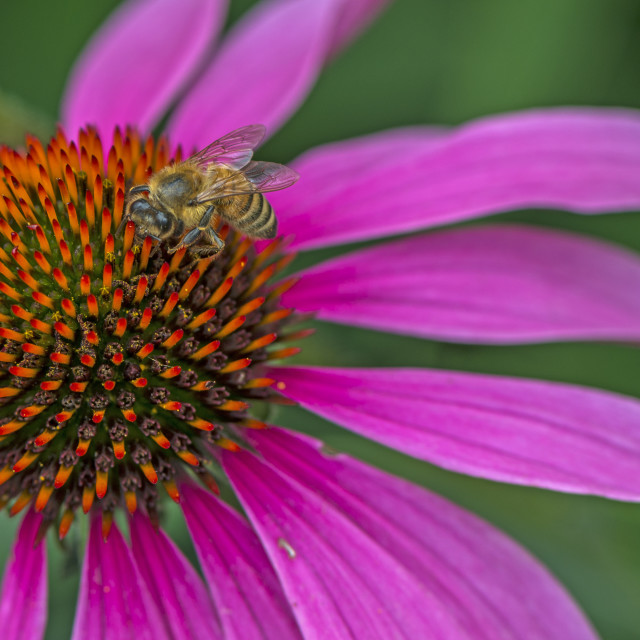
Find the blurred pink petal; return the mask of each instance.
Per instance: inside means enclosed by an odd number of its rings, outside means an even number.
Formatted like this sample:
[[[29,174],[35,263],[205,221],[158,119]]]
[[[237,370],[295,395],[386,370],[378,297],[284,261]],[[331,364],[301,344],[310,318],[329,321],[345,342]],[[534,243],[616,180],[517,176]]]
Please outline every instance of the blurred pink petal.
[[[533,207],[559,208],[586,214],[640,209],[640,116],[634,112],[617,109],[574,108],[541,110],[485,118],[451,131],[436,144],[428,139],[422,152],[410,144],[404,153],[395,144],[386,153],[384,143],[372,156],[371,166],[353,173],[346,171],[334,178],[336,184],[325,193],[317,194],[317,180],[308,176],[286,191],[270,194],[269,198],[279,215],[281,233],[296,235],[292,247],[307,249],[387,236],[511,210]],[[340,149],[333,155],[319,148],[327,167],[342,165]],[[314,152],[309,152],[301,163],[310,161]],[[380,166],[377,158],[386,156]]]
[[[225,640],[269,640],[274,637],[280,640],[300,640],[301,636],[277,578],[256,536],[245,521],[227,505],[201,489],[185,484],[181,489],[184,514],[208,585],[220,616]]]
[[[272,0],[259,4],[234,27],[224,41],[213,62],[182,101],[171,118],[167,128],[171,138],[188,150],[205,145],[240,126],[256,123],[264,123],[270,136],[303,101],[316,79],[325,61],[335,22],[337,11],[345,0]]]
[[[160,118],[202,60],[216,37],[224,21],[227,5],[225,0],[135,0],[130,0],[118,8],[101,28],[81,54],[69,78],[62,104],[62,121],[71,133],[88,123],[95,124],[104,139],[110,140],[114,126],[134,125],[144,132],[148,132]]]
[[[337,18],[329,52],[330,54],[334,54],[347,44],[352,38],[360,33],[392,0],[342,0],[342,9]]]
[[[468,638],[491,640],[498,638],[527,638],[531,640],[566,640],[591,639],[595,637],[584,617],[563,589],[535,559],[500,532],[481,520],[437,496],[344,455],[322,455],[323,443],[294,433],[272,428],[266,431],[252,431],[248,436],[251,443],[267,461],[285,475],[338,509],[432,590],[447,608],[455,613]]]
[[[634,253],[581,236],[534,227],[493,225],[484,227],[450,230],[383,244],[322,263],[297,275],[302,279],[283,298],[284,304],[302,312],[314,312],[319,319],[442,340],[489,343],[509,343],[583,339],[640,340],[640,261]]]
[[[640,402],[607,392],[564,384],[502,377],[421,369],[345,369],[314,367],[278,367],[269,369],[269,375],[285,385],[283,393],[314,413],[378,442],[451,470],[488,479],[632,501],[640,501]]]
[[[196,638],[200,640],[216,640],[222,636],[213,604],[200,577],[175,545],[165,533],[153,526],[149,519],[138,510],[133,516],[130,527],[132,550],[138,568],[172,638]]]
[[[175,637],[166,633],[159,614],[142,578],[135,565],[130,551],[117,527],[113,525],[107,542],[103,541],[100,516],[94,515],[91,520],[89,538],[86,547],[72,640],[175,640]]]
[[[47,575],[46,540],[34,546],[37,532],[42,521],[41,515],[29,510],[24,517],[17,534],[10,557],[5,568],[0,597],[0,622],[1,636],[3,640],[39,640],[44,636],[47,614]]]
[[[338,508],[320,494],[311,491],[247,451],[234,453],[223,452],[223,465],[233,487],[259,536],[280,579],[305,638],[365,638],[369,640],[395,638],[408,640],[418,638],[446,639],[463,637],[459,623],[431,590],[389,552]]]

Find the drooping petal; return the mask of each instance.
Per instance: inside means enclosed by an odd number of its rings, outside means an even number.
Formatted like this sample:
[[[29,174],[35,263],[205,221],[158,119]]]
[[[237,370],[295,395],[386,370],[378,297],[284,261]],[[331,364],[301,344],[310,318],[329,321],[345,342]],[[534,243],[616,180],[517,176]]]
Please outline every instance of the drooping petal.
[[[244,520],[232,509],[203,490],[186,484],[181,490],[184,514],[209,588],[219,613],[224,638],[228,640],[268,640],[275,638],[286,640],[300,640],[301,636],[277,578],[255,534]]]
[[[344,0],[273,0],[258,5],[235,26],[224,41],[213,62],[183,100],[169,121],[168,130],[173,141],[180,142],[186,150],[206,145],[234,129],[249,124],[260,123],[266,125],[268,134],[272,134],[304,99],[314,82],[325,60],[333,32],[337,11]]]
[[[573,234],[523,226],[492,225],[483,227],[452,230],[386,243],[320,264],[298,275],[301,279],[283,298],[284,304],[303,312],[315,312],[318,319],[443,340],[491,343],[507,343],[586,339],[640,340],[640,259],[634,254],[611,245]]]
[[[539,110],[485,118],[453,130],[435,145],[429,140],[423,152],[411,146],[404,153],[395,146],[388,151],[395,163],[386,161],[377,167],[376,160],[386,154],[384,144],[372,157],[372,165],[359,171],[335,176],[335,187],[318,196],[315,189],[315,180],[302,178],[288,190],[271,194],[269,198],[279,215],[281,233],[295,235],[293,247],[307,249],[391,235],[511,210],[532,207],[558,208],[583,213],[595,213],[640,209],[640,114],[629,110],[575,108]],[[321,149],[326,165],[341,166],[340,150],[332,157]],[[304,158],[308,163],[312,152]]]
[[[279,576],[305,638],[314,639],[375,639],[456,638],[463,637],[459,623],[449,609],[444,607],[432,590],[345,514],[329,502],[247,451],[223,454],[223,465],[232,485],[256,530]]]
[[[120,531],[113,525],[107,542],[103,541],[100,517],[94,516],[91,521],[89,537],[85,553],[78,602],[74,624],[72,640],[175,640],[165,632],[160,614],[157,610]]]
[[[268,375],[284,383],[283,393],[311,411],[373,440],[451,470],[494,480],[635,501],[640,499],[640,402],[612,393],[565,384],[454,372],[419,369],[339,369],[316,367],[273,367]]]
[[[438,599],[458,618],[466,637],[482,640],[527,638],[533,640],[575,640],[595,637],[584,617],[561,587],[537,561],[507,537],[486,523],[434,494],[343,455],[323,456],[321,442],[279,429],[270,429],[265,431],[252,431],[248,436],[250,441],[269,463],[341,512],[437,594]]]
[[[165,533],[155,528],[147,517],[138,510],[133,517],[131,524],[131,541],[134,558],[142,576],[168,631],[172,638],[181,639],[215,640],[222,637],[215,609],[202,581],[192,566]]]
[[[0,627],[3,640],[38,640],[44,636],[47,616],[47,574],[46,541],[35,544],[37,532],[42,521],[41,515],[30,510],[25,516],[18,531],[11,555],[5,569],[0,598]]]
[[[108,139],[115,125],[134,125],[145,133],[156,123],[201,61],[213,42],[225,18],[227,0],[181,0],[178,4],[173,0],[129,0],[116,10],[93,38],[78,59],[69,79],[62,104],[62,117],[64,125],[72,132],[88,123],[97,125],[99,131]]]

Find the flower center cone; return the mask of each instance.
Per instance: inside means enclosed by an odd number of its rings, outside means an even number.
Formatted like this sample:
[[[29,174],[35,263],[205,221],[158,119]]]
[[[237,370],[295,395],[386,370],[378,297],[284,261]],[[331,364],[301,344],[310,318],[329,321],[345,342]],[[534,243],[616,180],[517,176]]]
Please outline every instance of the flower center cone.
[[[44,515],[41,535],[55,522],[62,538],[67,532],[77,510],[102,510],[106,536],[114,510],[121,506],[132,513],[141,505],[155,519],[160,485],[178,502],[180,480],[193,475],[215,491],[216,449],[237,449],[243,445],[239,427],[262,428],[264,423],[251,417],[251,403],[280,400],[269,379],[261,375],[261,364],[295,354],[299,349],[280,345],[306,333],[286,329],[301,318],[280,304],[280,295],[294,283],[290,278],[274,283],[274,278],[292,259],[277,239],[258,252],[252,241],[225,227],[218,231],[227,244],[218,255],[195,261],[184,248],[170,255],[166,246],[147,237],[138,244],[131,220],[118,232],[129,187],[142,183],[170,161],[168,142],[116,130],[107,155],[95,130],[80,131],[78,143],[68,141],[60,130],[45,148],[36,138],[27,138],[27,153],[1,147],[0,220],[0,503],[14,515],[31,503]]]

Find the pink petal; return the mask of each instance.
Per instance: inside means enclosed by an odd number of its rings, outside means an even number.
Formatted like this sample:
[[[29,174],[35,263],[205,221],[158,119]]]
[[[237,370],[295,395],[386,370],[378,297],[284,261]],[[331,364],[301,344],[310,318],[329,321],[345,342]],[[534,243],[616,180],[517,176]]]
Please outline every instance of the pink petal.
[[[344,179],[371,171],[374,167],[379,170],[385,167],[393,169],[397,162],[397,156],[410,154],[423,155],[428,148],[435,148],[449,135],[446,128],[415,126],[388,130],[349,140],[331,143],[319,146],[300,156],[295,162],[296,169],[300,175],[299,181],[291,187],[275,194],[269,194],[269,200],[277,200],[278,212],[283,211],[285,215],[300,205],[299,198],[313,192],[314,198],[327,198],[335,194],[344,193]]]
[[[286,384],[282,392],[309,410],[373,440],[454,471],[500,481],[548,488],[561,491],[595,494],[612,498],[639,501],[640,492],[640,402],[611,393],[564,384],[453,372],[412,369],[338,369],[315,367],[278,367],[270,369],[268,375]]]
[[[78,59],[69,79],[62,104],[62,121],[71,133],[88,123],[96,124],[103,137],[110,140],[114,125],[133,125],[145,132],[151,129],[171,103],[209,49],[225,18],[227,4],[226,0],[182,0],[178,3],[173,0],[129,0],[114,12],[89,43]]]
[[[79,596],[74,624],[72,640],[174,640],[173,636],[167,635],[158,612],[120,532],[114,523],[107,542],[102,539],[101,518],[94,515],[91,522],[82,573]]]
[[[277,578],[256,536],[245,521],[233,510],[207,492],[189,485],[184,485],[181,490],[184,499],[182,504],[187,523],[206,579],[220,616],[225,640],[269,640],[274,637],[280,640],[300,640],[301,636]]]
[[[594,638],[593,632],[581,613],[563,589],[533,557],[493,527],[441,498],[344,455],[331,456],[323,455],[321,442],[279,429],[270,429],[262,432],[252,431],[248,436],[250,441],[271,465],[340,511],[431,589],[447,609],[454,612],[468,638],[492,640],[496,638],[527,638],[531,640],[565,640]]]
[[[384,8],[390,3],[390,0],[343,0],[343,8],[337,19],[333,37],[331,42],[330,53],[333,54],[338,51],[350,41],[355,36],[363,30],[377,15]]]
[[[284,304],[303,312],[314,312],[319,319],[443,340],[491,343],[507,343],[586,339],[640,340],[640,261],[635,254],[585,237],[533,227],[503,225],[451,230],[383,244],[323,263],[299,274],[301,281],[284,296]]]
[[[261,123],[267,127],[268,134],[272,134],[302,102],[316,79],[325,60],[337,13],[344,0],[273,0],[260,4],[235,26],[223,43],[213,63],[177,108],[168,125],[171,138],[189,150],[195,147],[202,147],[232,130],[248,124]]]
[[[306,249],[387,236],[510,210],[532,207],[560,208],[583,213],[595,213],[638,209],[640,204],[640,117],[636,112],[617,109],[574,109],[539,110],[485,118],[454,130],[435,145],[430,139],[422,151],[409,144],[404,152],[394,145],[387,150],[382,142],[369,167],[335,176],[335,185],[326,193],[316,194],[316,179],[303,173],[299,182],[288,190],[272,194],[269,198],[279,214],[281,233],[296,235],[293,246]],[[342,161],[339,148],[333,156],[321,149],[326,167],[340,166]],[[378,158],[387,156],[379,167]]]
[[[403,639],[428,638],[463,638],[459,624],[448,608],[443,606],[433,591],[356,523],[329,501],[250,453],[244,451],[237,453],[223,452],[223,465],[234,489],[261,539],[267,553],[281,580],[305,638]]]
[[[172,541],[161,530],[155,529],[149,519],[138,510],[131,521],[131,539],[133,554],[139,570],[172,638],[207,640],[214,640],[222,637],[214,606],[200,577]]]
[[[37,533],[43,517],[30,510],[25,516],[19,528],[12,552],[5,569],[0,598],[0,625],[2,640],[38,640],[44,636],[47,617],[47,573],[46,542],[35,543]]]

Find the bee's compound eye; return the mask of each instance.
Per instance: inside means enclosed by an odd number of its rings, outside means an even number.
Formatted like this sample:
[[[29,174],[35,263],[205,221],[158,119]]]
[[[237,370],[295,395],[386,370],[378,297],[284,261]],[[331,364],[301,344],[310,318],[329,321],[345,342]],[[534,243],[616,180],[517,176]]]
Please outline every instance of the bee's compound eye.
[[[154,211],[154,210],[146,199],[143,198],[135,200],[131,205],[130,208],[130,213],[140,215],[144,214],[148,214]]]
[[[170,217],[165,212],[161,211],[157,211],[155,217],[155,222],[159,229],[162,234],[167,234],[171,231],[172,227],[172,223]]]

